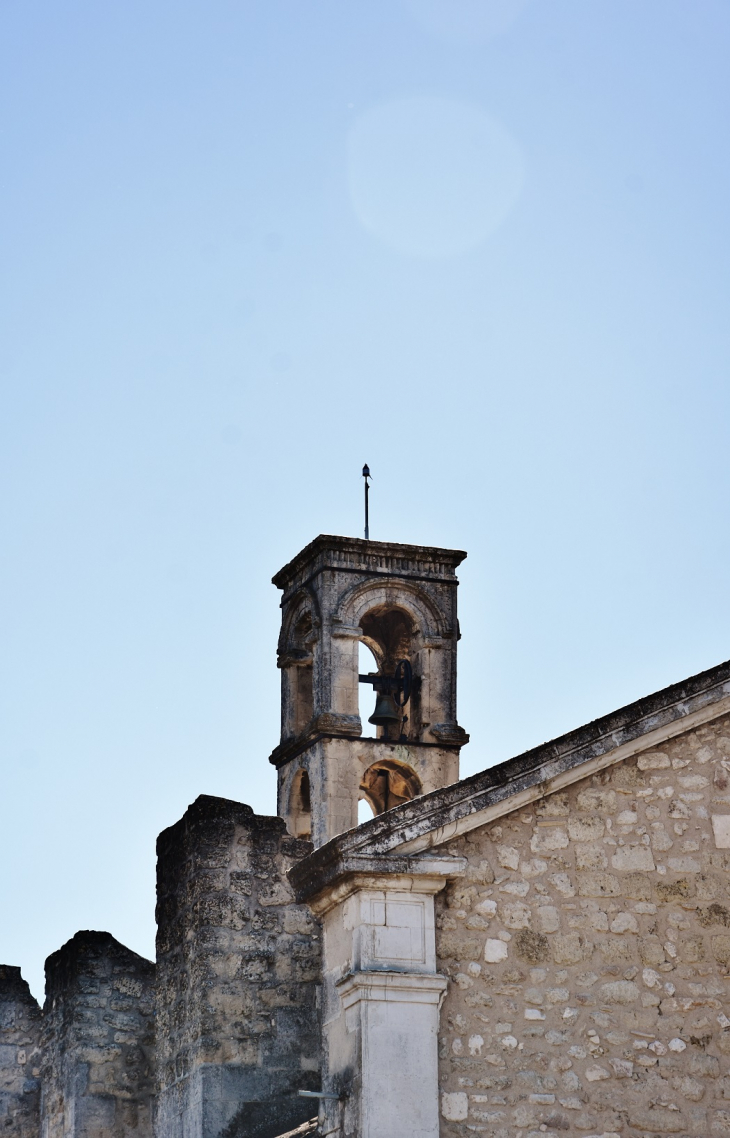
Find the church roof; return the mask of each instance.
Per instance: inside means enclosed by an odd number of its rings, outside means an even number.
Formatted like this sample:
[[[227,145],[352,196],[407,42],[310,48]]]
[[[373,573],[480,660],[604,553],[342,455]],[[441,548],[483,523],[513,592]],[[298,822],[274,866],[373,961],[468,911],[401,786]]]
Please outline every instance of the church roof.
[[[343,875],[361,872],[416,872],[418,857],[460,835],[629,757],[730,712],[730,660],[648,696],[491,768],[398,806],[331,840],[295,865],[288,875],[299,900],[309,899]]]

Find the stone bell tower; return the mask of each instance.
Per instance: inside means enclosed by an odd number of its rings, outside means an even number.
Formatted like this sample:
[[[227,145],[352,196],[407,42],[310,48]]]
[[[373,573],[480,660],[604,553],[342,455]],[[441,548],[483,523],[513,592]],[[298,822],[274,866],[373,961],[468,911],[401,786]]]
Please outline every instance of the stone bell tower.
[[[310,838],[318,846],[358,823],[358,800],[366,799],[376,815],[406,800],[459,780],[459,751],[469,738],[456,721],[457,587],[456,568],[467,554],[460,551],[320,535],[274,576],[273,583],[283,591],[278,661],[282,674],[282,740],[269,759],[278,769],[278,812],[294,835]],[[372,651],[378,672],[359,676],[358,654],[361,641]],[[367,693],[375,713],[364,726],[359,715],[360,689]]]

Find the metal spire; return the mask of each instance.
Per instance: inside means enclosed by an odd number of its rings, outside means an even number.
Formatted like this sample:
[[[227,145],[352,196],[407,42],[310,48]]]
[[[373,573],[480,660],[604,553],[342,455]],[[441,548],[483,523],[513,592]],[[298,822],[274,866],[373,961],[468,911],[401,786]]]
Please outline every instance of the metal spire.
[[[365,540],[369,540],[369,487],[370,471],[368,465],[364,464],[362,471],[362,475],[365,480],[365,521],[364,534]]]

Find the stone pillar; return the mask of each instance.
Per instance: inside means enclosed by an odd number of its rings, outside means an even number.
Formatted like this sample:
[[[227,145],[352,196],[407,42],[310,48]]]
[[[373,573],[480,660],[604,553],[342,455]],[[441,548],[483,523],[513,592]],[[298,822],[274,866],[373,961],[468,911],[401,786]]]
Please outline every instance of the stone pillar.
[[[155,966],[116,941],[108,932],[82,931],[46,960],[46,997],[44,1013],[41,1115],[41,1138],[152,1138],[154,1039],[154,990]]]
[[[297,1096],[298,1089],[319,1090],[320,1044],[318,997],[320,978],[320,929],[305,906],[296,904],[286,876],[288,869],[312,849],[310,843],[288,836],[282,819],[256,816],[248,805],[201,795],[177,824],[162,833],[158,840],[158,1080],[157,1138],[268,1138],[272,1138],[312,1117],[312,1101]]]
[[[332,711],[337,715],[354,722],[359,719],[359,701],[358,660],[359,647],[362,631],[359,627],[351,627],[340,624],[331,630],[332,683],[330,699]]]
[[[0,1132],[8,1138],[37,1138],[40,1125],[40,1051],[41,1011],[21,973],[20,968],[0,964]]]
[[[309,902],[324,925],[323,1090],[340,1098],[324,1098],[320,1118],[321,1134],[352,1138],[439,1138],[437,1045],[439,1005],[448,981],[435,970],[434,895],[444,887],[447,877],[463,873],[464,860],[429,856],[412,860],[413,873],[397,872],[403,865],[370,874],[347,871],[347,867]]]
[[[340,986],[339,993],[348,1028],[359,1044],[361,1071],[359,1083],[359,1102],[353,1105],[360,1118],[359,1130],[345,1131],[366,1138],[438,1138],[439,1133],[437,1040],[439,1003],[448,983],[442,975],[375,971],[348,976]]]

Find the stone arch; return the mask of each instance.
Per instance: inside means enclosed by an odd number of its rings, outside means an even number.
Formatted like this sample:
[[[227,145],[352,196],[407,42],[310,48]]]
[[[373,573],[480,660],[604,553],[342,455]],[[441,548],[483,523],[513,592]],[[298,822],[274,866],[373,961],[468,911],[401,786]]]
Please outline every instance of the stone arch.
[[[376,726],[377,737],[394,741],[398,739],[420,740],[434,718],[433,711],[438,704],[441,681],[439,670],[448,667],[449,655],[439,652],[443,659],[434,666],[432,649],[442,649],[454,638],[449,623],[451,611],[444,612],[437,602],[419,582],[383,577],[354,585],[341,599],[334,619],[369,647],[375,656],[379,674],[392,677],[399,659],[408,659],[413,670],[413,683],[410,701],[402,711],[400,722]]]
[[[380,814],[404,802],[409,801],[422,793],[422,784],[416,772],[407,764],[391,759],[383,759],[372,764],[364,773],[360,782],[359,793],[370,805],[376,815]]]
[[[303,620],[308,618],[310,630],[319,630],[321,623],[321,617],[316,596],[309,590],[303,587],[287,604],[283,615],[279,641],[279,655],[285,654],[291,650],[296,650],[301,646],[298,642],[300,638],[299,630]]]
[[[408,612],[414,622],[414,627],[424,638],[445,636],[447,629],[447,621],[443,613],[426,593],[416,582],[393,578],[380,578],[376,581],[370,580],[356,585],[341,598],[334,617],[337,622],[350,627],[358,627],[369,610],[398,608]]]

